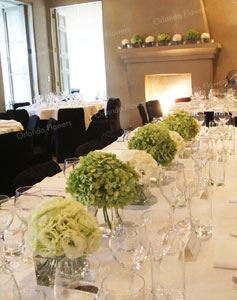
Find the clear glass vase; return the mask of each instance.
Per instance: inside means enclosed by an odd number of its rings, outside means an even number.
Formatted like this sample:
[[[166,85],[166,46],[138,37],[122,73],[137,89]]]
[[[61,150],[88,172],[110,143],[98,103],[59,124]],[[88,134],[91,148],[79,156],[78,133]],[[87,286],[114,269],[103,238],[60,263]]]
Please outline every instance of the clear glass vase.
[[[100,222],[99,220],[99,225],[102,232],[103,237],[107,237],[111,236],[112,232],[113,232],[119,229],[123,222],[122,217],[123,213],[116,208],[107,209],[107,207],[104,207],[100,210],[102,210],[103,217],[99,219],[103,220]]]
[[[33,259],[35,267],[35,272],[36,276],[37,284],[40,285],[46,286],[53,287],[55,278],[55,274],[56,268],[59,262],[63,257],[64,259],[64,255],[51,258],[42,257],[37,255],[38,256],[33,256]]]

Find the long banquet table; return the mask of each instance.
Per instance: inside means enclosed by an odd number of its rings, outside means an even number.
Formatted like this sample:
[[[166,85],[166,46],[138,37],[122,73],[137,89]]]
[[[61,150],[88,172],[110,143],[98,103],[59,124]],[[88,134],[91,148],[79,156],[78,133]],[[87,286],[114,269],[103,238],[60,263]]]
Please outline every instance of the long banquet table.
[[[28,106],[21,107],[18,109],[24,109],[28,111],[29,116],[35,115],[39,116],[41,120],[47,120],[51,118],[58,119],[58,110],[60,109],[73,108],[83,108],[84,110],[85,125],[87,129],[91,121],[91,118],[93,114],[97,113],[100,109],[104,109],[105,107],[105,102],[101,102],[97,101],[99,102],[87,102],[89,103],[83,102],[85,103],[77,102],[64,102],[53,104],[46,104],[48,103],[40,104],[35,104]]]
[[[24,129],[21,123],[14,120],[0,120],[0,134],[3,134],[13,132],[24,130]]]
[[[237,171],[237,154],[230,157],[226,167],[226,181],[223,187],[214,188],[213,199],[213,235],[210,240],[202,242],[199,254],[195,261],[190,261],[185,263],[186,273],[186,299],[191,300],[237,300],[237,285],[232,282],[232,276],[237,276],[237,269],[222,269],[213,267],[213,260],[216,243],[222,243],[224,247],[226,242],[232,241],[236,250],[236,261],[233,261],[233,265],[237,263],[237,238],[231,237],[230,232],[237,229]],[[153,188],[152,193],[157,197],[157,202],[151,205],[137,206],[128,206],[124,211],[124,218],[137,221],[143,212],[150,209],[158,209],[162,208],[169,209],[168,205],[160,193],[159,188]],[[105,239],[101,247],[96,254],[99,258],[101,262],[101,278],[110,271],[115,272],[120,268],[117,263],[113,261],[108,245],[108,240]],[[15,271],[15,276],[20,287],[34,288],[36,284],[33,264],[25,268],[21,268]],[[45,179],[36,185],[45,188],[57,188],[60,193],[64,194],[65,180],[63,173],[59,173],[53,177]],[[149,258],[142,266],[140,272],[145,278],[147,287],[151,286],[150,265]],[[116,142],[103,149],[106,151],[123,151],[126,147],[125,143],[121,142]],[[42,287],[47,292],[47,299],[53,299],[53,289]],[[230,203],[230,200],[235,201],[236,203]]]

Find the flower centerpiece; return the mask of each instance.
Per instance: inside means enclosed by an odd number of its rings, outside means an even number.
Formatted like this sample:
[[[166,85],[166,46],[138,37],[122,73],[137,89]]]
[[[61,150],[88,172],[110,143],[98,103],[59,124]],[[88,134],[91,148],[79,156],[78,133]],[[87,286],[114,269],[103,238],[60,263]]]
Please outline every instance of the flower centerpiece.
[[[159,168],[157,163],[154,158],[150,154],[145,151],[141,150],[125,150],[121,152],[117,156],[122,162],[129,163],[135,170],[140,176],[140,180],[139,182],[143,188],[141,192],[141,194],[140,199],[135,199],[137,200],[133,203],[135,204],[143,204],[152,198],[153,195],[151,194],[150,190],[150,186],[151,178],[157,180],[157,179],[159,175]]]
[[[131,149],[144,150],[153,156],[153,157],[159,165],[165,166],[169,165],[174,158],[177,151],[177,146],[170,136],[169,131],[163,124],[159,123],[149,123],[138,130],[130,140],[128,145],[130,150]]]
[[[131,38],[131,43],[134,48],[137,48],[142,47],[143,41],[143,37],[142,39],[141,35],[137,34],[133,34],[135,35]]]
[[[209,43],[210,38],[210,34],[208,33],[204,33],[206,32],[202,33],[201,38],[202,42],[205,43]]]
[[[145,44],[147,47],[151,47],[155,45],[155,40],[153,36],[147,36],[145,40]]]
[[[173,43],[177,45],[182,44],[183,40],[183,38],[181,34],[176,34],[174,35],[173,35],[172,39]]]
[[[187,31],[186,36],[187,40],[191,43],[195,43],[199,40],[200,36],[199,32],[197,30],[191,29]]]
[[[70,259],[76,259],[86,254],[91,254],[97,250],[100,247],[101,243],[102,234],[96,221],[95,217],[86,211],[85,207],[74,199],[57,197],[48,199],[41,202],[33,214],[28,226],[27,237],[27,243],[28,247],[33,253],[36,266],[36,275],[38,284],[47,285],[53,285],[55,268],[57,263],[64,255]]]
[[[122,48],[129,48],[129,40],[127,39],[123,39],[121,43],[122,44]]]
[[[195,118],[194,119],[190,113],[184,110],[177,110],[167,116],[162,122],[169,130],[178,132],[181,137],[187,142],[187,141],[191,141],[200,131],[201,127],[197,120]]]
[[[116,209],[123,208],[137,199],[140,193],[141,189],[139,182],[139,175],[128,163],[124,163],[118,159],[117,159],[115,154],[94,151],[85,156],[80,158],[80,166],[72,171],[67,182],[67,186],[66,191],[68,192],[80,202],[86,206],[94,206],[97,210],[101,208],[103,209],[104,218],[110,230],[112,227],[108,214],[107,209],[112,208]]]
[[[157,37],[159,45],[164,46],[164,45],[168,45],[169,42],[171,38],[170,35],[164,32],[160,32],[162,33],[159,33]]]

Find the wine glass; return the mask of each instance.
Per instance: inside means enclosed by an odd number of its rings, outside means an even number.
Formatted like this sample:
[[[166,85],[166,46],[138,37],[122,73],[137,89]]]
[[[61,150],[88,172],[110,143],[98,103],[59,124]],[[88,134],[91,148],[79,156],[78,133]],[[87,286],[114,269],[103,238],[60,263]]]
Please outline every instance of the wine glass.
[[[10,299],[19,300],[21,299],[18,286],[14,276],[12,272],[8,269],[4,267],[0,267],[0,300],[5,300]]]
[[[21,187],[16,190],[15,195],[14,208],[15,206],[15,212],[18,217],[22,222],[25,228],[24,232],[25,234],[28,228],[28,224],[34,211],[43,199],[43,196],[41,192],[41,188],[37,187],[29,186],[24,186],[26,187]],[[31,254],[30,254],[26,252],[26,262],[30,257],[31,259]]]
[[[100,265],[99,261],[95,256],[91,255],[85,255],[74,259],[70,259],[66,257],[61,260],[60,261],[57,266],[55,275],[54,292],[55,299],[59,300],[74,299],[95,299],[95,295],[97,295],[99,290],[99,271]]]
[[[73,170],[79,166],[79,158],[74,157],[72,158],[68,158],[64,160],[64,175],[66,178],[67,179],[69,178],[70,174]]]
[[[140,269],[140,265],[145,261],[148,255],[148,251],[144,246],[141,241],[141,236],[143,231],[141,231],[141,227],[130,223],[126,223],[121,226],[121,228],[114,233],[111,237],[109,242],[109,246],[113,257],[118,264],[129,274],[129,285],[131,294],[133,293],[134,273]]]
[[[159,178],[159,184],[161,193],[165,199],[166,199],[170,206],[172,214],[172,219],[171,217],[172,223],[172,228],[175,229],[174,221],[175,209],[176,205],[179,201],[182,196],[182,191],[178,188],[177,183],[178,178],[180,182],[182,179],[184,183],[184,169],[182,165],[180,164],[177,165],[165,168],[162,168]]]
[[[197,112],[193,112],[192,115],[198,122],[200,125],[200,126],[204,125],[205,118],[206,116],[205,117],[205,112],[203,111],[195,111]]]

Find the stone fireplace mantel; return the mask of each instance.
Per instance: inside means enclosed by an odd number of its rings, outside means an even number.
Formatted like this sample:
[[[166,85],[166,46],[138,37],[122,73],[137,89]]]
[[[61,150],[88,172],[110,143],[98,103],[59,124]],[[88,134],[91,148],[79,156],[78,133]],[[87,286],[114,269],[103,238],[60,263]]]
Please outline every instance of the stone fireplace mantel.
[[[164,46],[154,47],[138,48],[122,49],[118,49],[117,52],[122,60],[125,64],[136,63],[144,63],[164,61],[178,61],[210,59],[214,59],[218,51],[222,46],[218,43],[202,43],[198,44],[192,44],[178,45]]]
[[[129,98],[130,107],[135,107],[140,103],[150,100],[157,99],[163,102],[162,95],[156,92],[154,97],[151,92],[149,97],[147,92],[149,88],[146,84],[148,76],[158,78],[165,76],[169,77],[174,76],[169,85],[164,88],[164,82],[156,83],[153,82],[153,87],[161,84],[164,91],[170,93],[173,89],[175,96],[181,97],[190,96],[194,90],[199,88],[209,90],[213,82],[213,67],[214,61],[221,46],[219,43],[202,43],[198,44],[193,44],[177,45],[142,48],[116,49],[121,61],[121,65],[126,68],[128,84]],[[185,89],[185,83],[177,87],[175,77],[177,75],[189,76],[190,80],[187,83],[188,89]],[[140,125],[138,112],[137,110],[137,117],[132,125],[136,126]],[[171,95],[167,101],[172,102]]]

